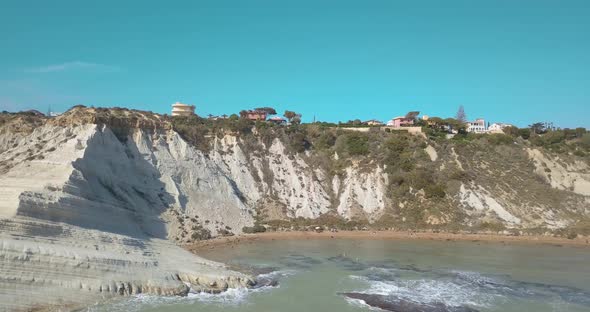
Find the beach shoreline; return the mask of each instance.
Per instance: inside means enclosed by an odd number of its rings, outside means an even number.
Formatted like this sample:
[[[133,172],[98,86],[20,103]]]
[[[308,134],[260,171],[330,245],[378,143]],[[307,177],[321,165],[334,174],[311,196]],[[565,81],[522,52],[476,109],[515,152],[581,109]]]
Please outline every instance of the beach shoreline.
[[[480,243],[518,244],[525,245],[540,245],[567,246],[583,248],[590,248],[590,237],[580,237],[573,239],[558,237],[535,235],[530,235],[514,236],[494,234],[441,233],[423,232],[393,231],[347,231],[329,232],[327,231],[319,233],[311,231],[290,231],[288,232],[268,232],[252,234],[244,234],[233,236],[219,237],[208,240],[199,241],[183,245],[182,247],[194,253],[218,248],[231,247],[241,244],[248,244],[262,241],[285,240],[313,240],[340,239],[351,239],[392,240],[409,241],[407,240],[428,241],[475,242]]]

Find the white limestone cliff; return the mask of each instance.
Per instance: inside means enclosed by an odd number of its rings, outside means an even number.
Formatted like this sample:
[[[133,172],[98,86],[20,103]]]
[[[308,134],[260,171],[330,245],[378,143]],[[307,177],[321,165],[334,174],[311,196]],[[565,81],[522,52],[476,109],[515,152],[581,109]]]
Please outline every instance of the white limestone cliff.
[[[141,119],[130,127],[109,128],[74,110],[68,120],[56,119],[28,131],[10,131],[0,127],[0,290],[0,310],[28,310],[50,305],[70,308],[115,296],[143,293],[183,295],[190,289],[215,292],[231,287],[245,287],[253,283],[249,277],[184,251],[176,245],[200,239],[200,235],[240,234],[245,227],[254,225],[258,213],[264,211],[268,219],[317,218],[325,214],[334,214],[346,219],[364,219],[372,223],[385,215],[406,222],[403,214],[422,210],[426,223],[439,225],[451,220],[449,206],[467,216],[464,224],[471,225],[481,221],[499,222],[509,228],[530,227],[562,228],[575,221],[575,216],[589,215],[588,168],[585,163],[560,161],[535,150],[521,151],[535,164],[519,165],[521,176],[511,173],[509,179],[520,179],[518,185],[504,177],[505,173],[492,167],[488,161],[476,160],[450,146],[445,151],[435,144],[425,146],[426,163],[438,170],[459,173],[455,192],[448,189],[444,197],[427,198],[425,191],[410,188],[401,201],[391,194],[397,186],[385,167],[372,160],[353,159],[346,164],[336,152],[328,158],[346,165],[332,172],[314,163],[312,152],[294,153],[288,151],[288,142],[277,138],[265,144],[260,140],[249,146],[240,136],[230,132],[210,139],[210,150],[203,151],[184,140],[180,134],[149,119]],[[554,202],[539,201],[535,198],[549,191],[556,192]],[[520,187],[522,183],[536,186],[535,190]],[[469,170],[477,170],[473,177],[466,177]],[[140,116],[147,117],[147,112],[135,112]]]
[[[147,293],[167,295],[185,295],[189,289],[216,292],[231,287],[247,287],[253,281],[243,274],[227,270],[224,265],[196,257],[166,239],[177,225],[169,221],[165,212],[173,208],[189,213],[198,208],[208,207],[197,212],[206,217],[225,220],[226,224],[240,228],[251,220],[231,181],[210,162],[175,135],[137,131],[123,145],[107,127],[89,124],[66,128],[47,126],[36,129],[30,136],[10,138],[13,147],[0,154],[0,159],[7,171],[0,175],[0,290],[0,310],[28,310],[50,305],[68,309],[114,296]]]

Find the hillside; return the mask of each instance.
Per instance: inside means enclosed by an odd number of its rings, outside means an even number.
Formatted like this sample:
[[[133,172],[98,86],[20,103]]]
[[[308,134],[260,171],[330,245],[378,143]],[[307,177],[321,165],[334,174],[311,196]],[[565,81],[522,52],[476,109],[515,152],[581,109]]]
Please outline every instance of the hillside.
[[[370,227],[375,228],[486,231],[512,233],[553,233],[560,235],[590,234],[590,147],[585,136],[568,138],[551,133],[524,138],[520,135],[461,135],[449,140],[435,130],[425,129],[425,136],[383,131],[376,128],[363,132],[345,130],[326,124],[279,126],[262,122],[253,123],[243,119],[207,120],[196,117],[172,117],[124,109],[98,109],[79,106],[56,118],[3,113],[0,117],[0,201],[1,255],[6,260],[1,266],[0,287],[15,289],[24,307],[32,302],[44,302],[62,288],[92,290],[84,294],[119,294],[145,292],[172,294],[189,291],[182,282],[191,282],[193,290],[218,291],[229,287],[252,285],[251,278],[227,270],[221,265],[187,254],[174,245],[221,235],[237,234],[259,228],[280,229],[322,225],[344,229]],[[59,274],[72,268],[79,270],[66,279]],[[23,294],[34,288],[39,295],[32,300]],[[83,299],[73,296],[66,298],[73,303]],[[50,263],[52,270],[40,269]],[[18,272],[15,267],[31,267]]]

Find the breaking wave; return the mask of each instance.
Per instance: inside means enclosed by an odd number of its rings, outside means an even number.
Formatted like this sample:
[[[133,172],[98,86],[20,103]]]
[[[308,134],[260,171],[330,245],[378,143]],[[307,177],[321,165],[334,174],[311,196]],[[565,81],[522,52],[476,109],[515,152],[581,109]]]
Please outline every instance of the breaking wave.
[[[371,305],[358,298],[367,298],[380,305],[395,304],[411,305],[416,304],[440,308],[435,311],[473,311],[480,308],[488,308],[516,298],[526,300],[544,301],[551,305],[567,306],[569,304],[590,307],[590,293],[576,288],[514,280],[507,276],[484,275],[476,272],[445,270],[428,270],[411,267],[376,267],[372,266],[354,275],[349,275],[351,279],[361,281],[366,284],[366,288],[343,294],[349,303]],[[404,272],[410,272],[409,276],[404,276]]]
[[[357,276],[353,275],[351,278],[364,281],[369,285],[368,289],[357,291],[361,293],[379,295],[425,304],[443,303],[448,306],[457,307],[463,306],[488,307],[496,300],[498,300],[501,296],[483,293],[472,288],[467,284],[463,285],[455,283],[451,281],[427,279],[379,281],[370,279],[364,276]]]

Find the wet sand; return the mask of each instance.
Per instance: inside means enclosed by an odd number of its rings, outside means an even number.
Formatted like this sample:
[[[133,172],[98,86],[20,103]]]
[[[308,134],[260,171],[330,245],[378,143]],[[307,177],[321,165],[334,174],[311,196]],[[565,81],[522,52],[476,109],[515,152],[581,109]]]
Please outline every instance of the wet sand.
[[[328,232],[317,233],[310,231],[293,231],[289,232],[271,232],[252,234],[245,234],[228,237],[220,237],[209,240],[200,241],[182,246],[192,252],[198,252],[203,250],[214,249],[218,247],[230,247],[240,244],[246,244],[260,241],[271,240],[297,240],[320,239],[362,239],[385,240],[422,240],[445,241],[465,241],[487,243],[520,244],[534,244],[560,246],[568,246],[584,248],[590,248],[590,237],[579,237],[575,239],[568,239],[560,237],[542,236],[513,236],[493,234],[466,234],[415,232],[383,231],[350,231]]]

